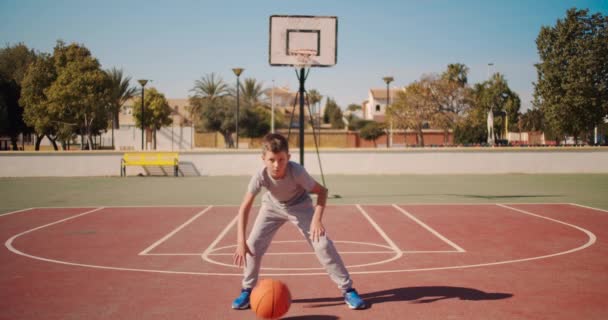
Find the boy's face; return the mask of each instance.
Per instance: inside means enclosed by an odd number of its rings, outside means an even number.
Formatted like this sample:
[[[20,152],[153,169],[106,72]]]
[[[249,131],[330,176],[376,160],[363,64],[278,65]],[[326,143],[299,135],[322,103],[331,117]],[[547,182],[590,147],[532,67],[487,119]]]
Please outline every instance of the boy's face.
[[[284,151],[279,152],[274,154],[272,151],[265,151],[262,157],[263,160],[268,173],[273,177],[271,178],[279,179],[284,177],[286,170],[287,165],[290,158],[290,154]]]

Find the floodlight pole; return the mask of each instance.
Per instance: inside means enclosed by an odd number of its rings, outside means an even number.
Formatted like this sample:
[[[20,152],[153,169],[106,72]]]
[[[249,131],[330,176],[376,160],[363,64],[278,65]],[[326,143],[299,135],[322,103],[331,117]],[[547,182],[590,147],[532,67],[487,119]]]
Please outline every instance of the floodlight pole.
[[[141,102],[141,124],[142,128],[141,145],[141,149],[143,152],[144,148],[145,123],[144,112],[144,88],[148,81],[149,80],[143,79],[139,79],[141,80],[137,80],[142,87],[141,94],[142,95]]]
[[[383,77],[384,82],[385,80],[387,91],[387,103],[385,111],[385,116],[386,114],[386,112],[390,104],[390,97],[389,84],[395,79],[391,76],[390,76]],[[391,144],[392,134],[392,120],[390,125],[389,132],[389,137],[387,137],[387,148],[390,148]]]
[[[241,74],[244,70],[243,68],[233,68],[232,70],[237,77],[236,102],[237,102],[236,107],[236,148],[239,149],[239,111],[240,99],[239,100],[240,83],[239,78]]]

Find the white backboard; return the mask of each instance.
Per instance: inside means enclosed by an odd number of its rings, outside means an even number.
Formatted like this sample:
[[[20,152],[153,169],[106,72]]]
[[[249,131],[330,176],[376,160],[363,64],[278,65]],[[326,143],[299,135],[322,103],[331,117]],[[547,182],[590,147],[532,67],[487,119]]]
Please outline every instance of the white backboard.
[[[279,15],[270,15],[269,32],[269,63],[273,66],[298,66],[302,64],[298,56],[293,52],[302,51],[314,51],[316,53],[310,57],[309,67],[328,67],[337,64],[337,32],[338,28],[337,17],[333,16],[301,16]]]

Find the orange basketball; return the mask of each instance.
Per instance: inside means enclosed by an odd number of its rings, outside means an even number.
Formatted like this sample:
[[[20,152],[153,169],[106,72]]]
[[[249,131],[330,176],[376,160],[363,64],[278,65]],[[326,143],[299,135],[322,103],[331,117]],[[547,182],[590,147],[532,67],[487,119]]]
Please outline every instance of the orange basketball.
[[[251,308],[259,318],[266,319],[276,319],[284,315],[289,309],[291,302],[291,295],[286,285],[281,281],[270,279],[260,280],[251,293],[250,300]]]

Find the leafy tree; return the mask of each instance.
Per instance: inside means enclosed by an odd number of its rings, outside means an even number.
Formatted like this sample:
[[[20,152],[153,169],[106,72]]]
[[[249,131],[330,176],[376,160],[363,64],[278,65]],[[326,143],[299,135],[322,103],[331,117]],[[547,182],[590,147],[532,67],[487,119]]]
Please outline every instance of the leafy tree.
[[[259,106],[252,108],[246,108],[243,113],[243,117],[240,117],[239,130],[239,134],[244,136],[251,137],[261,137],[270,132],[271,115],[266,108]]]
[[[59,138],[63,138],[64,141],[69,140],[74,132],[69,125],[65,126],[60,114],[50,108],[50,102],[46,93],[56,79],[57,75],[53,58],[47,54],[42,54],[39,58],[31,64],[23,79],[22,86],[22,93],[20,101],[24,108],[24,119],[28,126],[33,128],[35,136],[35,150],[38,151],[40,147],[40,143],[43,137],[47,136],[56,150],[58,149],[55,141]],[[60,136],[59,132],[63,133]]]
[[[362,138],[369,141],[373,141],[375,147],[377,147],[376,141],[379,137],[383,136],[386,132],[385,125],[374,121],[369,121],[361,128],[359,133]]]
[[[89,149],[93,148],[93,136],[99,134],[107,129],[108,112],[107,107],[110,103],[110,80],[105,72],[101,70],[99,62],[92,56],[90,51],[82,45],[74,43],[66,46],[63,42],[58,41],[53,54],[57,78],[45,92],[49,101],[49,109],[54,113],[60,115],[62,124],[76,126],[79,134],[84,135],[87,139],[86,143]]]
[[[517,125],[520,112],[521,101],[518,95],[510,89],[506,80],[503,75],[499,73],[495,73],[490,80],[475,85],[473,89],[474,111],[469,114],[470,120],[469,125],[477,128],[473,132],[484,132],[484,134],[470,142],[477,142],[482,143],[487,140],[487,116],[490,111],[495,113],[506,112],[508,123]],[[504,132],[506,129],[504,121],[500,121],[500,117],[495,117],[494,127],[496,132]]]
[[[219,132],[223,135],[226,148],[232,148],[234,144],[231,134],[235,132],[235,113],[234,102],[229,97],[218,97],[213,99],[198,97],[190,97],[190,104],[194,110],[198,110],[197,122],[198,124],[197,131]]]
[[[171,117],[172,110],[165,96],[156,89],[151,87],[145,90],[144,95],[144,119],[146,127],[146,130],[151,130],[153,134],[153,148],[156,149],[156,132],[163,127],[171,125],[173,121]],[[133,108],[133,116],[136,120],[136,126],[142,128],[141,118],[142,120],[141,112],[141,108]]]
[[[232,106],[227,104],[231,100],[226,97],[229,93],[229,88],[222,78],[213,73],[203,76],[200,80],[196,80],[194,86],[190,91],[195,92],[194,96],[190,98],[191,113],[193,118],[193,126],[198,131],[218,131],[223,135],[226,147],[232,147],[234,143],[231,136],[235,129],[235,112]]]
[[[327,100],[324,115],[324,123],[330,123],[333,129],[343,129],[345,125],[342,119],[343,118],[343,114],[340,108],[337,104],[334,99],[328,97]]]
[[[469,68],[463,64],[458,63],[456,64],[449,64],[446,71],[442,74],[441,79],[447,80],[451,82],[455,82],[461,87],[467,86],[468,80],[468,76]]]
[[[23,109],[19,102],[21,91],[21,84],[28,67],[36,58],[36,53],[28,48],[22,43],[12,46],[7,46],[0,51],[0,133],[8,135],[11,140],[12,149],[17,151],[17,138],[20,133],[26,133],[30,131],[27,127],[23,119]]]
[[[18,102],[21,91],[20,86],[13,80],[6,79],[0,76],[0,134],[6,134],[10,137],[13,150],[18,150],[17,143],[17,138],[19,133],[24,131],[25,127],[22,117],[23,110]]]
[[[360,130],[369,123],[372,122],[376,122],[372,120],[367,120],[359,118],[351,118],[348,125],[348,130],[352,131],[356,131]]]
[[[429,77],[423,77],[420,81],[416,81],[408,86],[405,91],[401,91],[397,93],[397,97],[387,109],[387,120],[392,122],[397,128],[408,129],[414,129],[417,134],[417,144],[424,147],[424,137],[422,131],[425,126],[437,113],[437,104],[433,97],[432,86],[433,79]]]
[[[545,116],[546,124],[561,134],[574,136],[575,139],[590,132],[594,126],[600,124],[608,112],[608,54],[608,18],[599,13],[590,15],[588,10],[573,9],[567,10],[565,19],[558,19],[556,25],[542,27],[536,40],[537,47],[541,62],[536,64],[538,79],[535,85],[534,104],[540,108]]]
[[[431,79],[431,89],[434,99],[437,104],[437,113],[432,117],[433,126],[444,129],[444,143],[448,143],[448,133],[450,129],[455,129],[457,125],[466,115],[472,104],[472,91],[467,82],[468,68],[462,64],[450,64],[447,69],[440,77]]]
[[[528,109],[530,110],[520,116],[518,126],[521,131],[540,131],[544,130],[544,116],[542,112],[539,108]]]
[[[30,64],[37,59],[37,55],[34,50],[29,49],[25,44],[19,42],[19,44],[12,46],[7,45],[6,47],[0,50],[0,76],[10,80],[14,80],[20,86]]]

